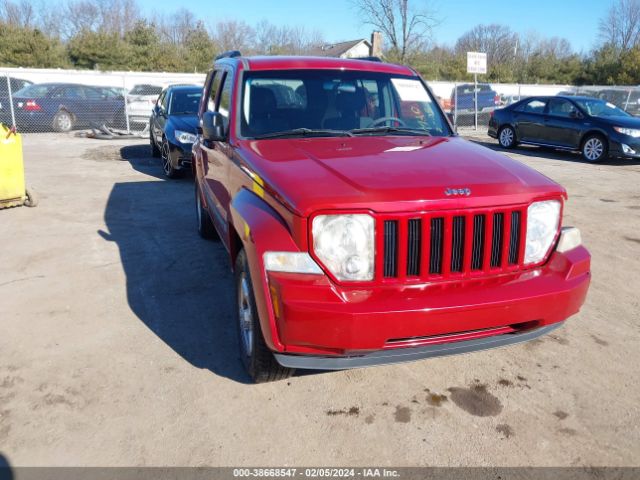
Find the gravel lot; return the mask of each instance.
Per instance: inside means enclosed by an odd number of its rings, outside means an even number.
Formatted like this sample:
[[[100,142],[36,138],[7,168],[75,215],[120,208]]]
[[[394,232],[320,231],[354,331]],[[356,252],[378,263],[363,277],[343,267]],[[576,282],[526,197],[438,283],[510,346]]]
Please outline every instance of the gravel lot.
[[[158,161],[149,157],[145,140],[103,141],[48,134],[26,135],[24,148],[28,182],[40,195],[40,206],[0,211],[0,452],[12,466],[41,465],[143,466],[197,465],[230,466],[259,465],[501,466],[638,465],[640,461],[640,300],[640,163],[614,161],[600,165],[583,164],[577,156],[529,147],[508,153],[563,184],[571,194],[564,223],[578,225],[593,256],[593,281],[585,308],[555,334],[529,344],[463,356],[352,371],[300,375],[283,382],[251,386],[238,361],[233,317],[234,293],[228,261],[222,245],[201,240],[194,229],[192,178],[165,182]],[[494,146],[487,137],[474,139]]]

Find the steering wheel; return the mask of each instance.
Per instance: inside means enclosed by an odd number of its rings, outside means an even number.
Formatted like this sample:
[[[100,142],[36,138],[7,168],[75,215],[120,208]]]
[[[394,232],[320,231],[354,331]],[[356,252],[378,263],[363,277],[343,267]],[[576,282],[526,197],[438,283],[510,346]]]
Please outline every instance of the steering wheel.
[[[401,119],[397,117],[391,116],[386,116],[377,119],[373,121],[370,125],[370,127],[373,127],[385,122],[390,121],[395,121],[399,123],[403,127],[407,127],[407,124]]]

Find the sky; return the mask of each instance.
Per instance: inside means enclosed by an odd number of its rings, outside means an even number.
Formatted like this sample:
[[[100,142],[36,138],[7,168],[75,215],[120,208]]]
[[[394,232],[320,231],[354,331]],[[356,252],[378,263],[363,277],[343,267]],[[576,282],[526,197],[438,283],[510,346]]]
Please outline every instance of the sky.
[[[433,37],[437,44],[453,45],[458,37],[478,24],[500,23],[509,26],[514,31],[521,34],[536,32],[545,37],[557,36],[567,38],[575,51],[586,53],[596,46],[599,20],[605,15],[613,0],[537,0],[533,2],[518,0],[429,0],[428,5],[434,5],[440,24],[433,30]],[[264,18],[275,25],[303,25],[310,30],[320,30],[328,42],[335,42],[369,37],[373,27],[362,24],[357,12],[350,0],[322,0],[318,1],[302,0],[214,0],[181,4],[171,0],[138,0],[143,14],[152,19],[155,13],[169,14],[183,5],[211,25],[220,20],[242,20],[253,26]],[[411,0],[414,5],[419,5],[422,0]]]

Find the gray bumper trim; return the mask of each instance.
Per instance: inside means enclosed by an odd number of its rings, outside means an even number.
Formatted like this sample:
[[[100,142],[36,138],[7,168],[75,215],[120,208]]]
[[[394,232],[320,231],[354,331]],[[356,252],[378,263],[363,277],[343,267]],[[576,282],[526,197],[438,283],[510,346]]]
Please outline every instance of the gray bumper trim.
[[[310,356],[273,353],[276,359],[280,365],[291,368],[325,370],[338,370],[414,361],[430,358],[461,354],[516,344],[532,340],[547,334],[561,326],[565,322],[560,322],[520,333],[498,335],[478,339],[411,348],[401,348],[390,350],[380,350],[358,356],[335,357],[327,356]]]

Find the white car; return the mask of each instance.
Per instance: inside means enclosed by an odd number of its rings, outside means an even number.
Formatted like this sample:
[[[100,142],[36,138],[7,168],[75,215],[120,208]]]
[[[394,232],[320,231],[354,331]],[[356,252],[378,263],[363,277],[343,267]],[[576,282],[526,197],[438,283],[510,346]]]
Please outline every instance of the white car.
[[[159,95],[165,87],[165,85],[155,84],[140,84],[135,86],[128,92],[127,99],[127,114],[131,123],[142,123],[147,124],[151,115],[152,110],[156,102]]]

